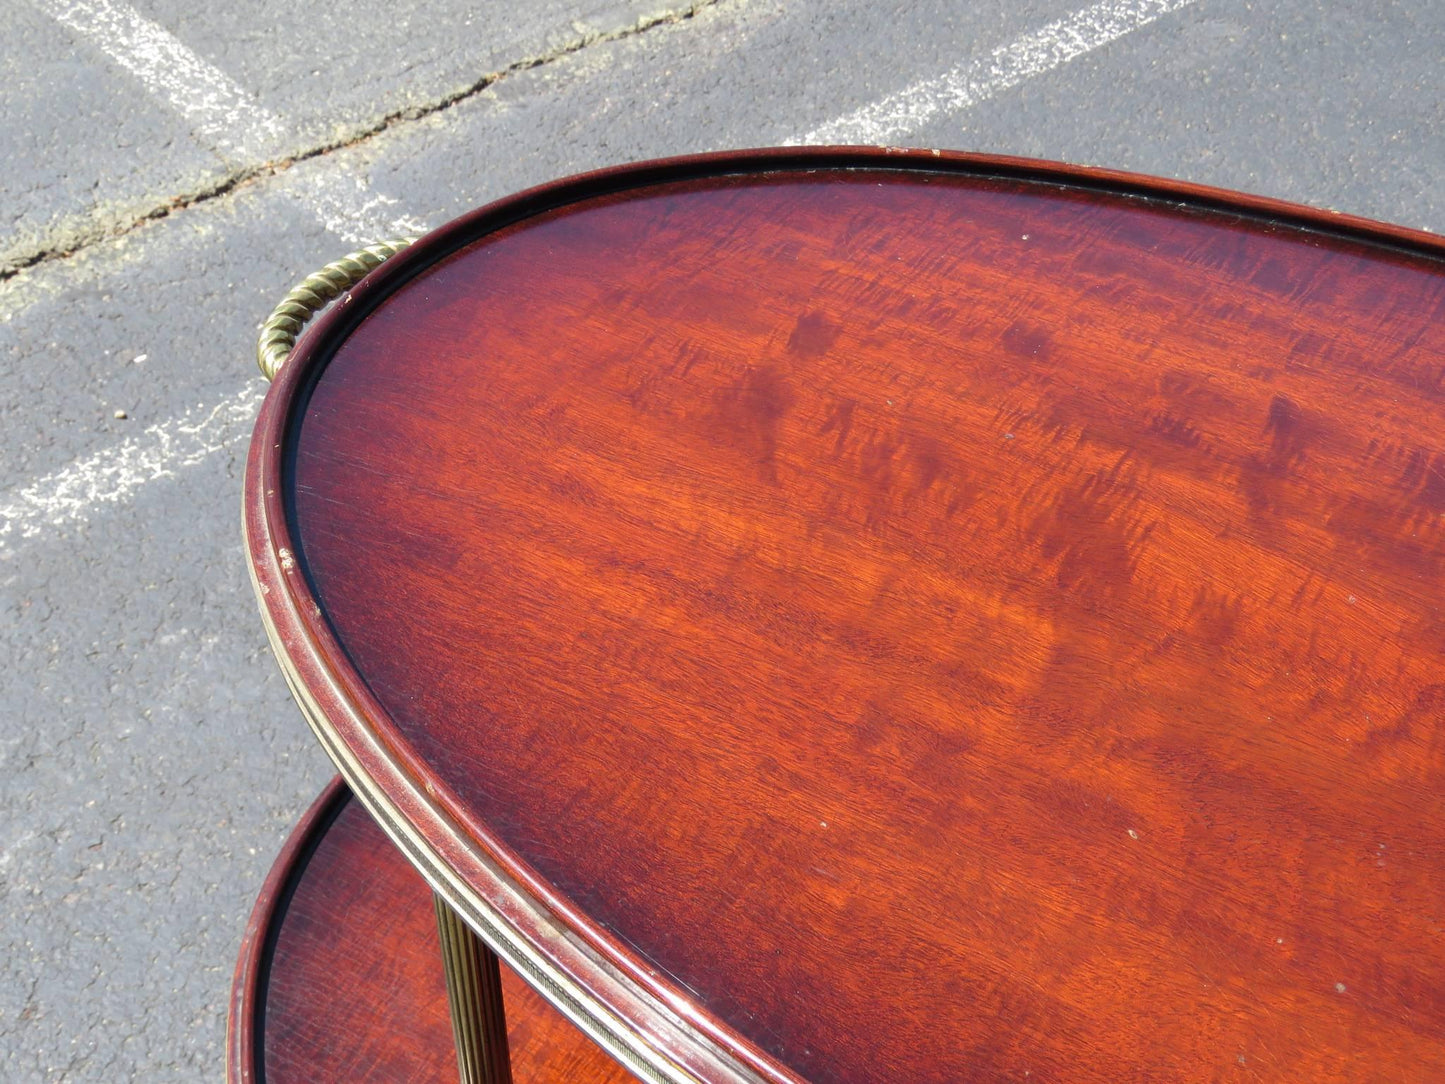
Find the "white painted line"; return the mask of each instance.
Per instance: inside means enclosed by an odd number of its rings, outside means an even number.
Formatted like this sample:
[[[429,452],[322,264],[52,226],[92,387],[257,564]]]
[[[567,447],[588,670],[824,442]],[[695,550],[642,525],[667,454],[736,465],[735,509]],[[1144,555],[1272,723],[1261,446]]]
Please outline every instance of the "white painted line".
[[[400,203],[396,198],[375,192],[358,176],[302,166],[300,170],[284,176],[281,189],[288,190],[313,213],[326,229],[351,244],[360,245],[425,233],[430,228],[425,222],[407,215],[397,215],[391,209]]]
[[[207,63],[162,27],[119,0],[33,0],[40,9],[89,42],[184,118],[193,131],[223,154],[255,165],[281,152],[287,126],[226,75]],[[208,412],[193,411],[74,462],[54,472],[0,494],[0,553],[13,542],[87,520],[94,509],[127,501],[144,485],[198,464],[247,436],[265,390],[256,382]],[[390,210],[398,201],[370,190],[361,177],[321,169],[316,167],[298,169],[286,186],[326,228],[351,245],[426,231],[426,223]],[[7,305],[2,315],[6,321],[14,314]]]
[[[173,420],[148,427],[140,436],[124,439],[120,444],[92,454],[18,488],[0,494],[0,550],[14,537],[24,539],[86,520],[97,507],[127,501],[144,485],[198,464],[248,436],[265,389],[257,381],[207,412],[200,408]]]
[[[285,154],[289,126],[227,75],[201,58],[163,27],[120,0],[32,0],[38,8],[87,41],[118,66],[131,74],[156,98],[181,115],[196,135],[236,164],[259,165]],[[318,169],[317,173],[295,189],[308,208],[328,229],[349,244],[360,244],[425,231],[424,223],[387,211],[397,200],[370,193],[361,178]]]
[[[110,0],[33,0],[40,9],[72,31],[85,38],[112,61],[138,79],[152,95],[181,115],[196,134],[227,156],[248,162],[266,160],[278,153],[286,130],[278,117],[263,108],[257,100],[217,68],[207,63],[162,27],[149,20],[127,4]]]
[[[788,141],[788,145],[885,145],[911,134],[936,117],[965,110],[1027,80],[1050,71],[1195,2],[1191,0],[1104,0],[1046,25],[993,50],[989,56],[962,64],[938,77],[919,82]]]

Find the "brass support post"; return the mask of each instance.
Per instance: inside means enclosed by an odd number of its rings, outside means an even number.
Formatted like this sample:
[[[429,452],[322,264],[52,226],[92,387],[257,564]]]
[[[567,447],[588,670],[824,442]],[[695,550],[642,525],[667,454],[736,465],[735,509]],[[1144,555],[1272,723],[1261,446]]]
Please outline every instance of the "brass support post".
[[[498,957],[440,896],[433,895],[445,971],[453,1030],[457,1052],[461,1084],[512,1084],[512,1078]]]

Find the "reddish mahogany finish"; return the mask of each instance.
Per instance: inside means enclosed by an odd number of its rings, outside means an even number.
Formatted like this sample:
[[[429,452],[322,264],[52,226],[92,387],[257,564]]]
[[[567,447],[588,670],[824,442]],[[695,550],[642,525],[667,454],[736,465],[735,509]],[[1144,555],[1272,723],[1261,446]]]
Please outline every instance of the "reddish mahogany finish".
[[[456,1080],[458,1074],[430,890],[338,779],[324,792],[294,831],[257,903],[238,964],[229,1031],[230,1061],[228,1079],[235,1084],[310,1084],[330,1080],[367,1084],[431,1084]],[[633,1079],[506,967],[502,970],[515,1081],[519,1084],[622,1084]]]
[[[250,469],[251,555],[284,650],[344,744],[481,899],[492,891],[463,840],[638,990],[686,1004],[694,1031],[773,1079],[827,1081],[1445,1080],[1445,531],[1445,277],[1441,245],[1423,235],[1136,178],[955,156],[791,152],[617,172],[530,194],[460,222],[381,272],[307,341],[267,403]],[[517,927],[543,949],[562,942],[523,916]]]

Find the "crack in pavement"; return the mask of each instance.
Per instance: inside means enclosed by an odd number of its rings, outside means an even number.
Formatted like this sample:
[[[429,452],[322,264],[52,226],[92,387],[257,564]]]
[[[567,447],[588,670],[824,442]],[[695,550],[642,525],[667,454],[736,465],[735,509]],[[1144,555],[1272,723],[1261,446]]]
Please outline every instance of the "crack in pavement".
[[[85,249],[125,235],[144,225],[283,173],[297,164],[361,145],[400,125],[434,116],[473,98],[514,75],[555,63],[595,46],[633,38],[660,27],[686,23],[706,9],[721,4],[725,0],[698,0],[688,5],[641,16],[635,22],[611,29],[581,33],[549,50],[516,60],[428,103],[403,107],[356,126],[336,138],[287,156],[240,167],[190,191],[167,198],[123,220],[61,226],[59,237],[31,250],[5,256],[0,264],[0,283],[10,279],[30,268],[68,258]]]

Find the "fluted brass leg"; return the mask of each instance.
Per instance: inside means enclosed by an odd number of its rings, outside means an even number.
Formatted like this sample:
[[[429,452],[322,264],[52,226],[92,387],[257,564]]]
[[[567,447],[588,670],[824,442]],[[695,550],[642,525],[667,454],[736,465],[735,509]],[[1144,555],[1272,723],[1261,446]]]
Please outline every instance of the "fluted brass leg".
[[[505,1015],[498,957],[438,895],[434,899],[446,978],[453,1030],[457,1051],[461,1084],[512,1084]]]

